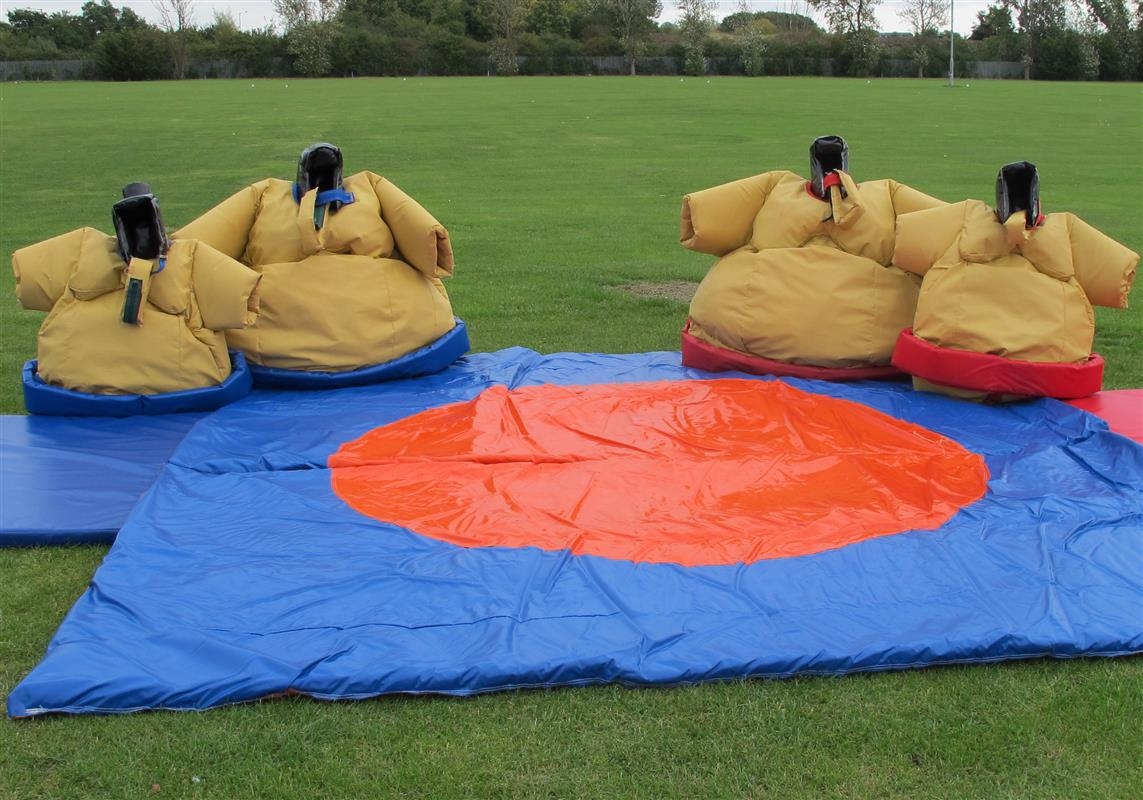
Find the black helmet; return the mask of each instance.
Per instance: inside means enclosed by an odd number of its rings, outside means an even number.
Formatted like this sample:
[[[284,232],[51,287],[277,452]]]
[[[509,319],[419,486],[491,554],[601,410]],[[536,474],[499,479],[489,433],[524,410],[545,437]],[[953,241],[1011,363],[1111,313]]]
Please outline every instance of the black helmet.
[[[171,243],[161,216],[159,203],[146,182],[134,182],[125,186],[122,191],[123,199],[113,205],[113,218],[119,253],[125,262],[134,257],[150,260],[162,257],[168,250]]]
[[[1008,163],[1001,167],[996,180],[996,211],[999,222],[1004,223],[1013,214],[1019,211],[1025,211],[1026,228],[1031,228],[1037,225],[1041,215],[1038,172],[1035,165],[1026,161]]]
[[[331,143],[319,142],[307,147],[299,157],[296,183],[298,195],[303,195],[311,189],[322,191],[339,188],[342,183],[343,161],[340,149]]]
[[[813,193],[821,198],[825,198],[827,194],[824,185],[824,180],[826,175],[837,170],[849,172],[848,155],[848,146],[843,137],[832,135],[819,137],[812,142],[810,149],[811,185]]]

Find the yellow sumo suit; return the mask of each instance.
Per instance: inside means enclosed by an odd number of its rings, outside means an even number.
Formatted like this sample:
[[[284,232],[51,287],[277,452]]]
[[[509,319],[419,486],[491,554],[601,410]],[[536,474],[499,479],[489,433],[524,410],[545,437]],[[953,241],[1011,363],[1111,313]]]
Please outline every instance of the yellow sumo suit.
[[[92,228],[82,228],[16,251],[12,258],[18,300],[24,308],[49,312],[38,333],[38,359],[25,369],[25,395],[32,413],[100,413],[100,396],[144,395],[149,396],[180,395],[182,399],[150,413],[215,407],[249,391],[249,377],[236,397],[233,381],[223,393],[214,391],[231,380],[233,366],[222,331],[242,328],[256,318],[258,274],[206,244],[192,239],[170,242],[162,223],[157,202],[146,184],[129,184],[113,210],[117,236],[109,236]],[[149,413],[111,400],[102,407],[128,413]],[[62,409],[51,410],[52,396],[64,404]]]
[[[1101,388],[1104,360],[1092,351],[1095,327],[1092,304],[1125,309],[1140,256],[1069,213],[1041,214],[1038,170],[1027,161],[1002,166],[997,182],[997,209],[975,200],[905,215],[899,219],[895,264],[924,278],[913,326],[901,334],[892,361],[914,377],[915,388],[973,399],[995,401],[1044,396],[1065,399],[1089,396]]]
[[[889,179],[855,183],[848,171],[848,146],[839,136],[817,138],[811,146],[811,180],[787,171],[768,172],[684,196],[681,218],[681,243],[689,249],[720,257],[696,290],[682,337],[682,363],[709,370],[737,369],[753,373],[842,380],[899,375],[889,362],[900,330],[912,324],[919,288],[918,278],[892,265],[896,221],[899,215],[942,206],[942,201]]]
[[[342,152],[332,144],[318,143],[302,151],[296,182],[270,178],[244,188],[176,233],[175,238],[198,239],[243,262],[262,277],[260,313],[256,323],[229,336],[230,345],[244,353],[252,366],[256,385],[265,385],[258,376],[316,373],[354,374],[364,382],[379,375],[374,369],[441,341],[453,342],[448,353],[438,352],[411,374],[438,371],[467,351],[467,338],[453,311],[441,279],[454,273],[454,259],[448,231],[419,204],[386,179],[367,170],[342,179]],[[341,385],[336,381],[313,385]]]

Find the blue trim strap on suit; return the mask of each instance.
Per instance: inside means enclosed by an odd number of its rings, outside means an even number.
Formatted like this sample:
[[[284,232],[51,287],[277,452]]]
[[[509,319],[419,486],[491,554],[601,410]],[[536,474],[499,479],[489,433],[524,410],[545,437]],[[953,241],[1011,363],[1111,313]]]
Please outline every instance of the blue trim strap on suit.
[[[119,417],[187,412],[211,411],[249,395],[253,382],[252,373],[242,352],[230,351],[232,373],[218,385],[149,395],[133,394],[97,394],[78,391],[46,383],[37,373],[38,360],[31,360],[25,363],[22,374],[25,405],[29,414],[59,416],[98,416]]]
[[[315,206],[325,206],[335,202],[341,205],[347,205],[355,202],[355,197],[353,193],[343,188],[339,188],[331,189],[318,192],[316,197]],[[302,196],[298,186],[295,182],[292,186],[292,195],[295,202],[299,204]]]
[[[311,371],[267,367],[255,364],[250,365],[254,387],[260,389],[318,390],[366,385],[391,380],[422,376],[440,372],[466,354],[470,347],[466,324],[456,317],[454,327],[437,339],[422,347],[390,361],[343,372]]]

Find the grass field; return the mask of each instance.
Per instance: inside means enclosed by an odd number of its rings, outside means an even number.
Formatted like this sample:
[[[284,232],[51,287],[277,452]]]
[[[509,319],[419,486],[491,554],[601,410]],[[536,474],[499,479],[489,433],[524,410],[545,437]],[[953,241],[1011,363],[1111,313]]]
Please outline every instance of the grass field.
[[[522,344],[540,351],[634,352],[677,348],[685,302],[634,296],[618,288],[633,281],[698,281],[712,262],[677,245],[681,194],[774,168],[806,173],[808,144],[818,134],[841,133],[850,143],[852,171],[858,180],[890,177],[950,201],[973,197],[991,202],[997,168],[1026,158],[1039,165],[1045,211],[1070,210],[1138,252],[1143,248],[1143,86],[1135,85],[980,82],[949,88],[941,82],[798,79],[539,78],[216,82],[133,84],[0,84],[0,250],[6,260],[14,249],[86,224],[110,231],[110,207],[128,181],[149,180],[172,227],[184,224],[237,189],[266,176],[291,178],[300,149],[322,139],[342,146],[348,174],[367,168],[385,175],[431,210],[451,231],[459,265],[448,289],[478,352]],[[279,700],[197,714],[156,713],[117,718],[64,718],[0,723],[0,798],[253,797],[1130,797],[1143,795],[1143,659],[1028,662],[849,677],[747,682],[660,690],[611,687],[497,694],[467,700],[395,697],[356,703]],[[0,552],[0,694],[27,673],[107,550],[84,547]],[[19,311],[7,272],[0,279],[0,413],[20,413],[19,366],[33,355],[41,314]],[[1096,349],[1108,359],[1107,388],[1143,385],[1143,301],[1135,309],[1099,310]]]

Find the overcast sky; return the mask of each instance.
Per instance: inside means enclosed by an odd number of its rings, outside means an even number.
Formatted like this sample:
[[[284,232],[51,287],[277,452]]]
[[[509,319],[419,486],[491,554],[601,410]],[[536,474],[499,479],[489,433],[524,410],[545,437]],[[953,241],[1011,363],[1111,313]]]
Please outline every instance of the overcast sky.
[[[194,0],[194,24],[200,27],[209,25],[218,11],[228,11],[243,30],[255,29],[277,24],[271,0]],[[62,12],[78,15],[85,0],[0,0],[0,17],[6,20],[8,12],[13,9],[37,9],[47,13]],[[957,32],[967,36],[975,23],[977,13],[990,5],[989,0],[952,0],[954,12],[954,26]],[[807,3],[796,0],[747,0],[748,7],[755,11],[781,11],[804,14],[815,18],[824,27],[823,20],[812,13]],[[896,14],[903,4],[902,0],[884,0],[876,11],[881,31],[909,31],[909,25]],[[160,18],[154,3],[149,0],[110,0],[118,8],[129,7],[145,19],[157,23]],[[738,10],[740,0],[723,0],[716,3],[715,17],[720,19]],[[664,12],[660,19],[665,21],[677,18],[674,5],[670,0],[663,0]]]

